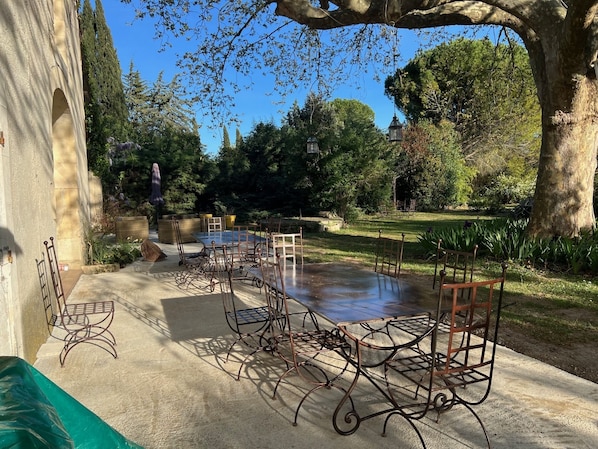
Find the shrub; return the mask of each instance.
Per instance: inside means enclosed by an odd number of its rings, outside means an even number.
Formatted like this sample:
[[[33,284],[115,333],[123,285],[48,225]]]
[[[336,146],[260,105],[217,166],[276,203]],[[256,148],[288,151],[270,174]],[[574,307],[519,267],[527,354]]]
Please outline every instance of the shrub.
[[[435,229],[429,228],[426,233],[418,237],[420,244],[425,248],[428,255],[435,255],[437,248],[439,239],[441,239],[445,248],[454,250],[467,251],[472,251],[475,245],[479,243],[478,229],[474,222],[466,221],[462,227],[448,227]]]
[[[85,241],[87,247],[86,258],[86,264],[91,265],[97,265],[118,263],[121,268],[141,257],[140,244],[135,242],[127,242],[114,244],[106,240],[103,235],[97,234],[90,229],[86,232]]]
[[[529,238],[526,234],[528,219],[498,219],[490,221],[467,222],[461,227],[448,227],[435,230],[430,229],[418,238],[429,254],[435,254],[438,240],[442,239],[444,248],[470,252],[475,244],[479,245],[478,255],[485,254],[496,259],[514,261],[529,267],[536,266],[544,269],[570,271],[576,274],[585,273],[598,274],[598,234],[594,232],[585,232],[574,238],[556,237],[551,239]]]

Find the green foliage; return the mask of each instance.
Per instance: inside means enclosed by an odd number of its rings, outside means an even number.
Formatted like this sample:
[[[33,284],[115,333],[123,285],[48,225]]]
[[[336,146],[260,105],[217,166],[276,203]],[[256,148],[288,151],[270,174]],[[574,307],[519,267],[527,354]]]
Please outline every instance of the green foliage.
[[[108,263],[118,263],[122,267],[133,262],[138,259],[142,255],[140,249],[139,244],[129,242],[122,243],[116,244],[111,247],[111,254],[108,259],[110,262]]]
[[[140,244],[132,242],[116,243],[111,243],[105,238],[103,234],[95,234],[92,229],[87,229],[85,236],[85,242],[87,246],[87,256],[86,265],[118,264],[121,268],[133,262],[141,257]]]
[[[516,202],[533,190],[535,172],[537,168],[540,145],[540,110],[533,77],[525,49],[513,42],[496,45],[488,40],[468,40],[460,38],[418,54],[402,69],[385,81],[385,91],[413,124],[431,120],[435,125],[447,120],[453,124],[458,137],[454,142],[460,149],[475,178],[457,180],[455,184],[462,189],[473,188],[473,196],[465,192],[456,193],[457,202],[474,197],[475,205],[495,209],[502,204]]]
[[[527,267],[534,267],[556,271],[569,271],[575,274],[585,273],[598,274],[598,233],[586,232],[575,238],[557,237],[550,239],[531,238],[526,235],[526,229],[529,219],[501,219],[467,222],[461,227],[454,226],[431,229],[417,238],[429,254],[434,254],[439,239],[443,240],[443,245],[450,249],[468,251],[472,249],[474,244],[479,244],[479,255],[485,254],[499,260],[515,261]]]
[[[356,222],[363,214],[363,211],[361,210],[357,207],[350,205],[345,212],[344,221],[348,224],[352,224]]]
[[[451,123],[444,121],[436,125],[423,121],[418,124],[411,125],[404,131],[404,138],[395,161],[397,182],[397,196],[398,200],[409,199],[417,199],[419,210],[437,210],[449,206],[454,206],[467,203],[471,194],[471,183],[474,173],[472,169],[467,167],[461,153],[454,128]]]
[[[381,132],[374,127],[372,109],[354,100],[335,100],[329,103],[314,95],[309,95],[303,107],[294,105],[288,113],[285,121],[280,128],[272,123],[257,123],[245,139],[236,138],[238,143],[235,147],[223,145],[216,159],[218,174],[209,187],[208,196],[214,201],[218,200],[245,212],[250,216],[265,210],[284,215],[314,214],[321,210],[330,210],[346,218],[356,208],[377,212],[380,206],[390,198],[391,179],[388,162],[390,155],[389,146]],[[306,141],[309,136],[317,136],[321,152],[317,154],[306,154]]]
[[[436,229],[431,227],[427,229],[424,234],[418,236],[418,240],[429,256],[435,255],[437,250],[438,242],[441,238],[443,246],[443,248],[464,251],[472,251],[475,245],[480,243],[477,226],[473,227],[473,222],[465,221],[464,225],[460,227],[441,227]]]
[[[513,260],[528,264],[532,255],[537,252],[537,244],[527,238],[525,232],[527,224],[527,220],[498,219],[490,222],[485,222],[475,228],[479,236],[480,245],[482,249],[482,253],[487,250],[490,255],[499,260]]]
[[[190,213],[202,207],[200,203],[206,191],[206,186],[215,177],[215,167],[213,162],[204,154],[193,112],[189,101],[185,98],[183,89],[176,76],[170,83],[164,83],[161,72],[154,83],[149,87],[131,63],[129,72],[125,78],[126,98],[132,129],[129,142],[111,139],[108,155],[111,163],[108,175],[104,178],[105,184],[104,192],[115,201],[121,203],[120,209],[130,209],[153,220],[159,212],[170,213]],[[160,212],[148,203],[151,190],[151,167],[154,162],[159,164],[161,175],[161,192],[165,202]]]
[[[533,195],[535,188],[535,178],[531,177],[524,177],[502,173],[497,176],[494,180],[489,180],[489,182],[480,189],[480,195],[469,203],[471,207],[482,208],[495,212],[500,211],[505,205],[509,204],[520,203]]]
[[[110,31],[106,23],[101,0],[95,0],[95,13],[92,8],[89,0],[85,0],[80,16],[82,68],[83,77],[85,117],[89,168],[105,182],[108,175],[109,165],[106,155],[108,148],[107,142],[109,138],[116,139],[123,139],[128,131],[127,111],[122,83],[120,66],[113,43]]]

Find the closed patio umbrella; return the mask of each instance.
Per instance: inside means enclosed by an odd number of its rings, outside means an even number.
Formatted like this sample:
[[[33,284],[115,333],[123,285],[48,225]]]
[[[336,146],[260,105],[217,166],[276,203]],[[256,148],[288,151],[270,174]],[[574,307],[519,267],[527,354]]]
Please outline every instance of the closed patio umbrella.
[[[151,194],[149,199],[150,203],[156,207],[156,224],[160,215],[160,211],[163,204],[164,204],[164,200],[161,193],[161,178],[159,166],[157,163],[153,163],[152,168],[152,179]]]

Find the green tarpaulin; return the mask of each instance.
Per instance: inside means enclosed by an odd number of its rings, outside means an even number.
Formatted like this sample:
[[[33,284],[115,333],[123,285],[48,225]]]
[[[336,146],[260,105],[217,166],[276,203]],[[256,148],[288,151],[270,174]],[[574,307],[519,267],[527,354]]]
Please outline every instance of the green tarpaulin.
[[[83,449],[143,449],[138,445],[134,444],[112,428],[100,418],[26,362],[16,357],[0,357],[0,449],[68,449],[72,448]]]

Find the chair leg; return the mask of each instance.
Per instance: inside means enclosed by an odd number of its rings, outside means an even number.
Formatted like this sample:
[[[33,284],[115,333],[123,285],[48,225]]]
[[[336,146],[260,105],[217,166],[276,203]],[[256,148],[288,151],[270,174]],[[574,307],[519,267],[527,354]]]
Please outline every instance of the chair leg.
[[[319,390],[323,388],[332,389],[330,388],[335,388],[342,392],[343,394],[347,395],[347,390],[341,387],[337,386],[333,384],[328,383],[326,384],[316,385],[306,393],[299,403],[296,409],[294,417],[293,426],[297,426],[298,422],[297,424],[300,409],[307,398],[314,392]],[[348,399],[351,405],[351,410],[353,411],[355,410],[353,398],[349,395]]]
[[[391,417],[395,415],[398,415],[404,418],[411,427],[416,433],[419,439],[421,444],[424,449],[427,447],[421,433],[415,424],[412,419],[398,411],[395,411],[388,414],[384,422],[382,436],[385,437],[387,435],[386,431],[388,423]]]
[[[59,356],[59,360],[62,367],[64,366],[67,356],[70,352],[73,349],[78,345],[84,343],[90,344],[99,348],[107,352],[116,359],[117,357],[117,352],[113,344],[103,337],[98,335],[86,336],[81,337],[81,331],[77,331],[73,332],[70,332],[68,336],[64,338],[64,346]],[[87,332],[90,330],[86,329],[83,331]]]

